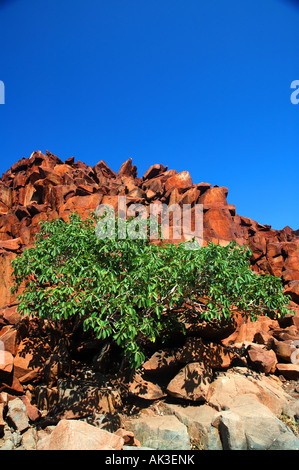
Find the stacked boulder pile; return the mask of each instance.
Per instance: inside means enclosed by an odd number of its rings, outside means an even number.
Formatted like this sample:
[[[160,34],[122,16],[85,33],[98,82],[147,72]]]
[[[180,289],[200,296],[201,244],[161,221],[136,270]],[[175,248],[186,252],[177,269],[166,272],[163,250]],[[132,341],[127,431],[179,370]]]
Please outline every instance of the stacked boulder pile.
[[[299,414],[298,406],[299,360],[296,349],[299,344],[299,233],[287,227],[279,231],[237,214],[235,206],[227,203],[228,189],[203,183],[194,184],[187,170],[180,173],[156,163],[141,177],[137,177],[137,169],[129,158],[116,174],[102,160],[93,168],[72,158],[63,161],[48,151],[45,155],[38,151],[20,160],[3,175],[0,182],[0,394],[0,448],[66,448],[70,447],[119,449],[139,446],[168,449],[255,449],[299,449],[296,424]],[[196,204],[203,204],[204,245],[210,242],[225,245],[231,240],[251,246],[251,268],[258,273],[268,273],[282,278],[285,293],[290,295],[292,314],[279,321],[260,316],[256,322],[249,322],[236,315],[234,322],[227,324],[199,321],[197,325],[186,323],[186,336],[173,339],[173,346],[151,351],[142,367],[133,375],[112,374],[111,363],[117,363],[117,351],[110,351],[110,364],[100,360],[103,343],[91,337],[75,336],[68,343],[61,341],[53,347],[49,338],[50,324],[33,319],[22,319],[17,310],[17,299],[10,289],[13,285],[11,261],[26,248],[32,246],[41,221],[65,218],[74,210],[85,216],[102,204],[109,204],[118,209],[118,196],[126,196],[127,206],[138,203],[148,208],[151,203],[190,204],[191,216]],[[67,428],[74,437],[72,445],[61,438]]]
[[[195,204],[203,204],[204,243],[211,242],[219,244],[226,244],[231,240],[235,240],[240,244],[248,244],[253,252],[251,261],[254,271],[268,273],[282,278],[288,293],[294,302],[299,302],[299,233],[286,226],[283,230],[273,230],[270,226],[261,224],[236,213],[236,206],[227,203],[228,188],[212,186],[208,183],[194,184],[188,170],[178,173],[160,164],[155,164],[141,177],[137,177],[137,169],[130,159],[125,162],[117,173],[110,169],[103,160],[92,168],[86,164],[70,158],[64,162],[48,151],[45,156],[39,151],[33,153],[30,157],[21,159],[2,175],[0,183],[0,220],[1,290],[1,303],[4,307],[13,301],[8,286],[10,279],[10,260],[25,247],[32,244],[40,222],[60,217],[65,218],[74,210],[85,216],[101,204],[111,204],[117,211],[118,205],[118,196],[126,196],[127,205],[140,203],[147,207],[158,201],[168,205],[175,204],[190,204],[192,214]]]

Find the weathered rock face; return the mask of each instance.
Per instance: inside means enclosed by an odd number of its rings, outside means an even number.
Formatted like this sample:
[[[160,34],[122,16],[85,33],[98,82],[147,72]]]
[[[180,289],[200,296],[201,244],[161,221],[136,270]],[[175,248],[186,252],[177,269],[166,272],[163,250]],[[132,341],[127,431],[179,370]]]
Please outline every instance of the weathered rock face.
[[[224,373],[220,373],[210,386],[207,398],[209,405],[218,410],[224,410],[232,407],[235,402],[239,397],[244,395],[254,397],[261,403],[267,406],[275,416],[280,416],[283,411],[287,409],[289,401],[291,401],[291,397],[282,389],[280,380],[275,376],[268,377],[255,373],[246,368],[238,367]]]
[[[187,407],[176,404],[168,404],[164,403],[161,406],[163,413],[167,415],[175,415],[187,428],[189,434],[196,443],[206,450],[222,450],[222,445],[219,433],[216,428],[211,425],[214,417],[218,411],[206,404],[199,406],[193,406],[191,405]]]
[[[209,388],[210,384],[212,381],[212,371],[202,363],[198,363],[194,362],[187,365],[176,375],[168,385],[167,392],[174,397],[194,401],[205,401]]]
[[[178,355],[180,362],[186,363],[199,361],[204,363],[206,366],[217,369],[228,368],[232,361],[234,354],[228,350],[223,345],[210,342],[203,342],[201,338],[197,338],[189,337],[186,341],[185,345],[180,349]]]
[[[275,377],[269,377],[253,372],[246,368],[241,367],[218,373],[210,385],[204,404],[192,404],[180,401],[176,404],[159,400],[155,407],[159,414],[151,414],[149,409],[145,410],[137,417],[129,419],[126,424],[133,431],[142,445],[161,449],[170,448],[177,439],[184,445],[186,429],[195,447],[205,450],[265,450],[269,449],[292,450],[299,450],[299,444],[298,433],[291,429],[284,421],[284,416],[292,417],[296,415],[297,402],[282,389],[280,380]]]
[[[111,433],[80,421],[68,420],[63,419],[58,424],[50,435],[39,442],[37,448],[39,450],[121,450],[125,440],[120,436]]]
[[[144,379],[139,375],[135,374],[132,380],[129,385],[129,392],[131,395],[139,397],[148,400],[154,400],[162,398],[166,395],[163,391],[160,386]]]
[[[142,445],[154,449],[185,450],[190,450],[191,443],[186,426],[182,423],[174,416],[156,416],[143,418],[133,421],[132,426],[135,435]]]
[[[285,424],[281,421],[264,405],[254,398],[242,395],[238,397],[228,410],[221,411],[213,417],[212,425],[218,429],[224,450],[299,450],[299,440]]]
[[[85,216],[99,205],[108,203],[117,208],[117,196],[126,196],[127,204],[140,203],[146,206],[153,202],[159,201],[165,204],[191,204],[191,216],[194,216],[194,204],[203,204],[204,218],[203,222],[204,232],[204,243],[211,242],[225,244],[233,238],[240,244],[248,244],[253,251],[252,264],[254,270],[282,277],[288,293],[294,302],[298,303],[299,267],[299,234],[288,227],[279,231],[237,214],[235,206],[227,204],[228,188],[213,186],[207,183],[194,184],[188,170],[178,173],[160,164],[152,165],[142,178],[137,178],[137,169],[130,159],[123,163],[118,173],[110,169],[105,162],[101,161],[92,168],[88,165],[70,158],[64,162],[47,150],[46,155],[37,150],[28,158],[21,159],[2,175],[0,183],[0,267],[1,285],[0,300],[2,306],[10,304],[13,300],[9,291],[11,284],[10,260],[26,246],[33,244],[35,234],[39,229],[39,222],[59,217],[66,218],[70,212],[75,210]]]
[[[9,402],[8,405],[8,410],[6,419],[10,421],[15,429],[21,432],[25,431],[29,426],[29,419],[26,411],[26,407],[22,400],[18,398],[15,398],[15,399]]]
[[[86,419],[93,413],[103,414],[116,413],[123,407],[119,393],[97,377],[97,385],[76,380],[71,375],[72,357],[48,343],[47,327],[32,319],[22,320],[17,310],[17,299],[10,291],[13,282],[11,260],[27,247],[32,246],[40,222],[61,217],[65,220],[74,209],[85,217],[100,204],[110,204],[118,210],[118,196],[126,196],[127,206],[137,203],[143,204],[148,210],[151,203],[189,205],[194,230],[195,204],[203,204],[204,245],[210,242],[225,245],[232,239],[251,247],[253,254],[251,259],[252,269],[259,273],[269,273],[282,278],[294,312],[299,314],[299,233],[287,227],[279,232],[236,213],[236,207],[227,203],[228,188],[202,183],[195,184],[187,170],[179,173],[160,164],[152,165],[142,178],[137,177],[137,169],[130,158],[123,164],[117,174],[102,160],[92,168],[73,158],[63,161],[49,152],[34,152],[29,158],[20,160],[1,177],[0,186],[0,344],[5,353],[0,356],[0,432],[4,433],[4,448],[36,448],[39,438],[32,424],[56,405],[59,409],[55,416],[60,422],[51,433],[44,433],[40,448],[102,448],[115,449],[136,442],[128,430],[119,431],[116,436],[100,433],[75,420]],[[180,409],[173,405],[168,406],[166,417],[142,420],[136,424],[137,438],[144,447],[165,448],[190,448],[189,435],[196,436],[207,449],[238,448],[269,448],[289,446],[297,448],[298,442],[277,419],[290,400],[276,384],[273,373],[291,380],[299,380],[299,354],[296,349],[299,344],[299,316],[289,316],[282,322],[263,317],[252,323],[236,316],[235,323],[226,324],[200,321],[196,324],[188,324],[188,318],[182,318],[186,323],[186,340],[178,348],[155,351],[127,386],[131,398],[149,403],[167,399],[197,404]],[[243,395],[259,403],[259,411],[274,432],[268,434],[261,421],[250,420],[250,411],[242,399]],[[81,343],[75,347],[76,354],[85,353]],[[241,370],[243,366],[251,369],[252,373],[244,374]],[[67,441],[68,434],[74,433],[74,442]],[[239,371],[229,370],[235,365],[242,365]],[[257,380],[252,371],[263,374]],[[93,354],[102,346],[97,343]],[[6,418],[12,427],[7,429]],[[264,442],[259,440],[265,431]],[[176,224],[183,225],[180,219]]]
[[[110,169],[105,162],[101,161],[92,168],[88,165],[70,158],[64,162],[47,150],[46,155],[37,150],[28,158],[21,159],[2,175],[0,183],[0,281],[0,325],[14,324],[18,320],[8,319],[5,315],[9,306],[15,306],[16,298],[11,294],[12,278],[11,260],[25,248],[32,245],[40,222],[61,217],[66,219],[70,213],[75,210],[85,216],[99,205],[108,203],[118,209],[118,196],[126,196],[128,206],[134,203],[140,203],[148,207],[152,203],[161,202],[165,204],[190,204],[192,220],[195,204],[203,204],[203,235],[205,244],[210,241],[224,245],[233,239],[242,244],[247,243],[253,251],[251,262],[254,271],[269,273],[282,277],[285,285],[285,293],[291,296],[294,310],[299,303],[299,235],[288,227],[280,231],[271,230],[270,226],[264,226],[246,217],[237,215],[235,206],[227,204],[228,189],[204,183],[194,184],[190,175],[187,171],[179,173],[160,164],[152,165],[142,178],[137,178],[137,169],[130,159],[123,163],[118,173]],[[239,323],[234,338],[230,337],[229,342],[253,341],[256,325]],[[271,320],[265,319],[265,332],[269,327]],[[203,338],[205,328],[200,325]],[[228,357],[223,357],[225,368]],[[221,356],[221,351],[217,351],[217,355]],[[209,338],[212,331],[207,331]],[[202,359],[194,358],[195,362]],[[224,337],[228,336],[225,331]]]

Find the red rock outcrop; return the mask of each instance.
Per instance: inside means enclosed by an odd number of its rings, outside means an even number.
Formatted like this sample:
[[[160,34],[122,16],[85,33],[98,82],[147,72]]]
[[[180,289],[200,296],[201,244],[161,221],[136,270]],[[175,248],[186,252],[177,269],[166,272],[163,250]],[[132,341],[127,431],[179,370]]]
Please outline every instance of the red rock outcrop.
[[[135,203],[140,203],[146,206],[159,201],[165,204],[190,204],[193,218],[195,204],[203,204],[203,235],[205,244],[210,241],[224,245],[234,238],[238,243],[249,245],[253,253],[251,261],[254,271],[269,273],[282,278],[287,292],[295,303],[299,304],[299,234],[287,226],[282,230],[274,230],[268,225],[262,225],[248,218],[237,214],[235,206],[227,203],[228,188],[212,186],[208,183],[194,184],[188,170],[178,173],[160,164],[153,164],[141,178],[137,178],[137,169],[130,159],[123,163],[118,173],[111,170],[103,160],[92,167],[71,157],[64,162],[56,156],[47,151],[45,155],[38,151],[27,158],[23,158],[13,165],[0,179],[0,271],[1,281],[0,306],[5,307],[15,300],[9,292],[11,274],[10,265],[11,259],[25,247],[31,245],[42,221],[59,217],[66,218],[74,209],[85,216],[100,204],[111,204],[116,210],[118,205],[118,196],[126,196],[128,206]]]
[[[133,204],[143,204],[149,212],[150,204],[160,202],[167,205],[178,204],[188,204],[194,220],[195,204],[203,204],[203,241],[226,245],[230,240],[249,245],[253,253],[251,259],[252,269],[259,273],[268,273],[282,278],[285,288],[285,292],[291,296],[293,309],[298,312],[299,300],[299,233],[286,226],[283,230],[274,230],[268,225],[262,225],[255,221],[237,214],[236,207],[227,202],[228,188],[213,186],[206,182],[194,183],[188,171],[178,173],[160,164],[153,164],[142,177],[137,177],[137,169],[130,159],[123,163],[117,174],[102,160],[93,167],[71,158],[64,161],[47,151],[45,155],[38,151],[27,158],[23,158],[13,165],[0,179],[0,335],[5,342],[8,353],[3,367],[0,390],[4,390],[9,393],[23,394],[22,383],[39,374],[39,366],[32,363],[30,352],[22,353],[24,346],[24,338],[17,328],[19,319],[16,309],[16,298],[10,291],[13,282],[11,262],[14,257],[33,244],[35,235],[39,230],[40,222],[61,217],[65,220],[72,211],[77,211],[84,217],[97,208],[99,204],[110,204],[117,210],[119,196],[126,196],[127,207]],[[255,334],[266,335],[269,330],[267,321],[253,327],[246,325],[240,320],[236,330],[223,344],[232,344],[245,341],[253,341]],[[286,349],[288,339],[278,338],[279,346],[271,344],[281,356],[290,354],[281,350],[283,341]],[[299,323],[296,317],[291,322],[299,330]],[[259,351],[259,358],[253,357],[253,350],[251,359],[257,361],[264,352]],[[44,361],[48,356],[48,351],[44,352]],[[13,363],[14,374],[9,370]],[[169,220],[175,225],[172,215]],[[180,219],[177,224],[183,224]]]

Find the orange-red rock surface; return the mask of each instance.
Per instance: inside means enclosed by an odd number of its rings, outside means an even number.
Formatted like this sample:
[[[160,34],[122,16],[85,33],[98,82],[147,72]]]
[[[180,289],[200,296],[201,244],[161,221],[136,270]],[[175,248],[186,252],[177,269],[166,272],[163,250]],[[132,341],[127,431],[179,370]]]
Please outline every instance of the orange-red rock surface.
[[[76,210],[84,216],[101,204],[110,204],[117,210],[118,196],[126,196],[127,204],[140,203],[148,207],[151,203],[159,201],[165,204],[189,204],[194,217],[194,204],[203,204],[203,230],[204,243],[211,241],[215,243],[224,244],[233,239],[239,243],[249,245],[253,252],[251,261],[254,271],[269,273],[282,278],[286,289],[295,303],[299,304],[299,237],[297,232],[288,227],[281,230],[273,230],[269,225],[262,225],[246,217],[237,214],[235,206],[227,203],[228,188],[212,186],[208,183],[194,183],[188,171],[178,173],[160,164],[153,164],[142,177],[137,177],[137,169],[130,159],[123,163],[118,173],[110,169],[103,160],[92,167],[79,161],[75,162],[73,157],[64,161],[47,151],[45,155],[38,151],[27,158],[21,159],[2,175],[0,186],[0,307],[4,307],[14,302],[14,297],[10,294],[11,278],[10,262],[14,256],[22,251],[23,247],[32,244],[40,222],[60,217],[66,218],[69,213]]]
[[[269,273],[282,278],[285,291],[292,299],[291,306],[296,314],[276,321],[260,315],[257,322],[248,322],[238,314],[231,325],[200,321],[195,325],[186,323],[186,337],[184,345],[170,350],[155,351],[143,365],[143,372],[136,375],[128,387],[131,394],[148,400],[159,400],[168,395],[189,401],[208,400],[215,404],[221,397],[215,384],[211,385],[213,393],[210,398],[209,380],[206,384],[195,380],[196,392],[186,388],[186,377],[202,377],[213,370],[225,370],[236,365],[252,368],[267,375],[275,373],[288,379],[299,380],[298,351],[295,346],[299,344],[299,232],[287,227],[279,231],[237,214],[235,206],[227,203],[228,189],[203,182],[194,184],[188,170],[178,173],[159,164],[152,165],[141,178],[137,176],[137,169],[130,159],[124,162],[117,173],[110,169],[103,160],[92,167],[71,158],[63,161],[49,152],[34,152],[28,159],[22,158],[3,175],[0,182],[0,353],[5,352],[0,357],[0,431],[5,428],[3,409],[18,396],[16,403],[26,408],[26,416],[32,425],[39,420],[42,413],[58,401],[56,383],[60,376],[68,376],[71,359],[67,351],[57,348],[52,352],[47,327],[36,320],[22,321],[17,309],[16,296],[9,291],[13,283],[11,261],[26,247],[32,246],[40,222],[61,217],[66,219],[73,210],[85,216],[102,204],[110,204],[117,210],[119,196],[126,196],[127,206],[137,202],[149,208],[151,203],[178,204],[190,204],[191,214],[194,218],[196,204],[203,204],[203,234],[204,244],[211,242],[224,245],[232,240],[249,245],[253,252],[251,260],[252,269],[259,273]],[[117,396],[113,392],[97,404],[100,409],[117,407]],[[133,434],[120,429],[113,438],[139,445]],[[72,419],[80,417],[80,413],[74,404],[58,418]],[[80,404],[88,411],[88,403],[94,403],[94,394]],[[165,376],[169,383],[165,392]],[[269,396],[264,399],[269,404]]]

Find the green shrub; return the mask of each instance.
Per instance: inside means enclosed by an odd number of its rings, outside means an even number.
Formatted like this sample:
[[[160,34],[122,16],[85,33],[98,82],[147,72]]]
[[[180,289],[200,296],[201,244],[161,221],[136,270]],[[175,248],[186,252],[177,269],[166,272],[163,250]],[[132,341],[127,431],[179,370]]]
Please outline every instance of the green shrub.
[[[185,301],[192,307],[198,318],[228,320],[236,310],[253,320],[262,314],[275,318],[286,314],[288,299],[283,295],[281,279],[268,275],[258,275],[251,270],[249,261],[251,253],[248,247],[240,247],[234,241],[225,247],[212,244],[197,250],[186,249],[186,243],[160,245],[150,243],[148,239],[97,239],[95,232],[96,215],[91,215],[84,221],[77,213],[73,213],[66,222],[61,219],[43,223],[34,246],[23,251],[22,255],[13,260],[13,274],[16,281],[12,292],[17,292],[21,284],[26,287],[19,296],[19,310],[24,314],[32,314],[57,321],[75,316],[82,319],[85,330],[92,329],[98,338],[108,339],[118,344],[133,366],[137,367],[145,360],[140,346],[143,339],[154,341],[178,327],[184,327],[177,317],[177,311]]]

